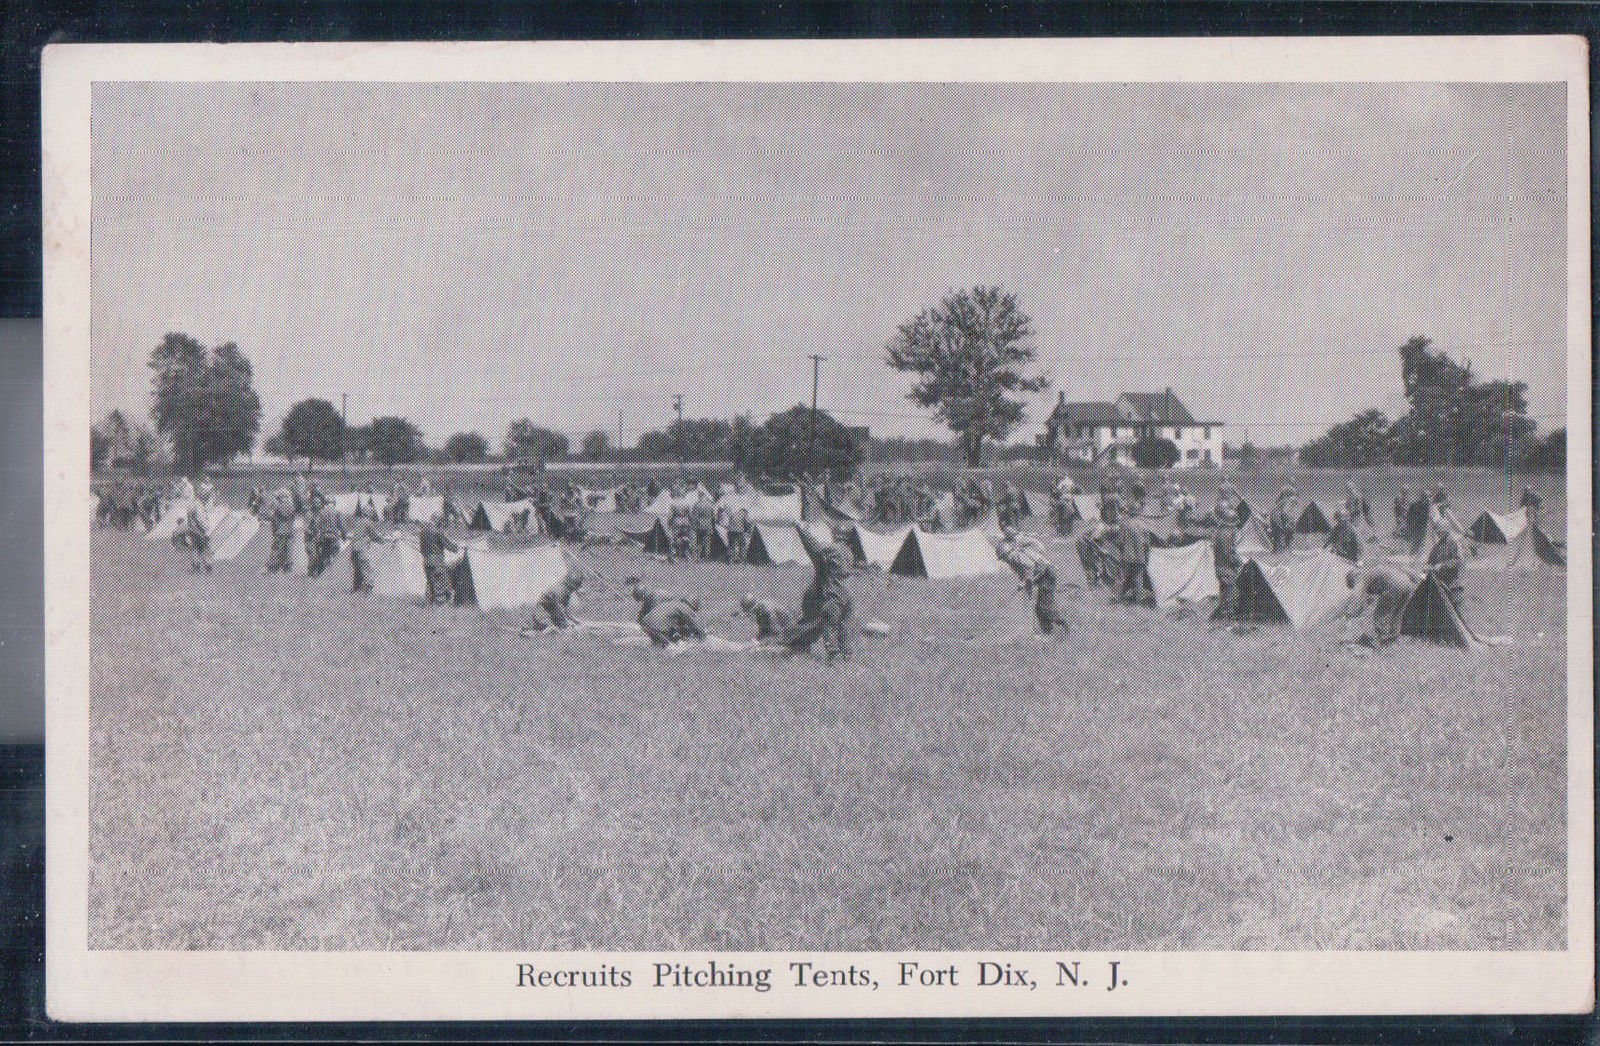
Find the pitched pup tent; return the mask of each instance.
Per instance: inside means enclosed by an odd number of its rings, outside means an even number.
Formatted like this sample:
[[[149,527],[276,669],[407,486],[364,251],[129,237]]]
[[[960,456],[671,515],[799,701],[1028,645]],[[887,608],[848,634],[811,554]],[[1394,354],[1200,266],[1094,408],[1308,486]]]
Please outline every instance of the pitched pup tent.
[[[795,529],[791,526],[769,523],[759,523],[752,526],[745,559],[750,563],[760,565],[775,565],[809,562],[808,557]]]
[[[1529,519],[1526,509],[1519,509],[1513,513],[1499,514],[1486,511],[1480,514],[1469,527],[1468,531],[1473,540],[1481,544],[1508,544],[1516,539],[1529,524]]]
[[[566,576],[569,568],[559,546],[549,545],[513,552],[497,551],[482,545],[470,544],[464,551],[460,562],[452,570],[457,602],[487,609],[511,609],[535,604],[546,591]]]
[[[480,501],[472,513],[469,522],[470,529],[499,532],[505,532],[514,518],[524,512],[528,512],[528,526],[530,530],[537,530],[535,524],[534,503],[530,500],[513,502],[498,502]]]
[[[890,572],[901,575],[937,579],[979,576],[1001,572],[1006,569],[989,540],[979,530],[968,530],[951,533],[930,534],[918,527],[911,527],[890,566]]]
[[[1331,531],[1332,527],[1330,520],[1316,501],[1309,501],[1300,515],[1296,523],[1296,532],[1300,534],[1323,534]]]
[[[1400,634],[1472,650],[1484,643],[1467,625],[1438,581],[1431,574],[1424,577],[1407,601],[1401,615]]]
[[[912,528],[908,525],[883,535],[855,524],[850,528],[848,544],[858,563],[883,570],[889,570]]]
[[[1181,547],[1150,548],[1147,569],[1158,608],[1166,609],[1178,602],[1196,602],[1220,596],[1212,543],[1208,541],[1198,541]]]
[[[1506,563],[1507,569],[1535,569],[1541,564],[1565,568],[1566,564],[1563,554],[1541,528],[1530,521],[1509,543]]]
[[[1352,565],[1335,554],[1325,549],[1268,565],[1253,559],[1245,561],[1238,578],[1240,617],[1260,621],[1286,621],[1297,630],[1312,627],[1335,618],[1348,606],[1351,593],[1346,579]]]

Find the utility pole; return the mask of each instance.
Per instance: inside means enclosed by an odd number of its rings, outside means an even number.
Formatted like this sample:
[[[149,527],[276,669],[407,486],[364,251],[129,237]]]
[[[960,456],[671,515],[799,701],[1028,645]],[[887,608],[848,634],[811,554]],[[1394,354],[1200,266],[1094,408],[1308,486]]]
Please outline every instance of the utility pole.
[[[347,418],[348,392],[341,392],[341,423],[340,458],[345,479],[348,483],[348,460],[347,456],[348,424]]]
[[[817,354],[810,354],[809,357],[813,363],[813,392],[808,435],[808,440],[805,472],[809,475],[812,469],[817,416],[819,373],[820,363],[827,358]]]
[[[623,410],[620,406],[618,409],[618,437],[617,450],[620,455],[624,445],[623,424]]]

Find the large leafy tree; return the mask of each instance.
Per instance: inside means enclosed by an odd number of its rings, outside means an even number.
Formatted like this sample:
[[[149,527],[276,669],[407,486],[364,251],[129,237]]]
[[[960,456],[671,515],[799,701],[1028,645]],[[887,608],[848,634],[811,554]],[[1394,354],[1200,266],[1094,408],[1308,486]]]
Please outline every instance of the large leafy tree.
[[[327,461],[336,461],[343,455],[345,430],[344,422],[337,409],[328,401],[317,398],[308,398],[292,406],[283,419],[280,430],[282,445],[290,457],[302,457]]]
[[[254,389],[252,365],[236,345],[230,342],[210,351],[187,334],[169,333],[152,353],[148,364],[153,372],[151,416],[159,432],[171,441],[174,462],[181,471],[191,473],[250,451],[260,426],[261,405]]]
[[[848,476],[855,472],[863,460],[865,449],[857,435],[823,411],[816,411],[814,440],[812,434],[812,410],[803,404],[773,416],[753,432],[747,457],[749,467],[780,477],[795,477],[807,472],[828,472],[838,476]]]
[[[505,456],[511,460],[534,459],[543,460],[564,458],[569,453],[569,441],[565,434],[535,425],[530,419],[524,418],[512,422],[508,427],[504,444]]]
[[[968,465],[981,466],[984,440],[1003,440],[1024,416],[1025,405],[1018,395],[1040,391],[1048,385],[1048,376],[1028,373],[1036,360],[1031,319],[1019,308],[1015,296],[995,287],[979,287],[947,294],[940,303],[901,325],[886,351],[886,361],[893,369],[917,375],[917,382],[907,397],[920,406],[932,409],[936,417],[960,437]]]
[[[1299,454],[1301,462],[1312,467],[1364,467],[1382,464],[1388,461],[1390,422],[1381,410],[1372,409],[1359,413],[1349,420],[1333,426],[1327,433],[1303,446]]]
[[[602,460],[606,458],[610,451],[609,435],[603,430],[597,429],[589,432],[583,437],[581,448],[582,457],[588,460]]]
[[[384,465],[409,464],[424,458],[425,450],[422,435],[418,427],[407,419],[395,416],[386,416],[373,419],[368,428],[367,448],[372,457]]]
[[[449,459],[458,463],[476,463],[485,461],[489,453],[487,438],[476,432],[454,433],[446,442],[444,450]]]

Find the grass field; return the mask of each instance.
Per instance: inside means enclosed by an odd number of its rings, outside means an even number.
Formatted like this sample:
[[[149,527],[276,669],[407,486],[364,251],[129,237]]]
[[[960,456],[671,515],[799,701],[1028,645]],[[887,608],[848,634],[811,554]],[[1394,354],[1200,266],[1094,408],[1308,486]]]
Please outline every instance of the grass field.
[[[852,581],[859,618],[885,621],[889,636],[865,636],[848,664],[694,650],[674,655],[586,636],[527,639],[504,627],[512,619],[467,608],[430,609],[224,564],[199,577],[167,543],[97,529],[92,544],[90,939],[91,948],[1372,949],[1563,947],[1566,938],[1565,577],[1557,572],[1522,586],[1482,563],[1466,571],[1471,621],[1517,643],[1468,653],[1407,641],[1379,656],[1339,643],[1349,625],[1303,634],[1269,626],[1241,634],[1067,590],[1071,640],[1041,642],[1009,577],[942,583],[862,574]],[[809,569],[660,563],[623,550],[600,550],[593,558],[611,578],[630,571],[702,598],[710,631],[742,636],[730,613],[747,588],[794,599]],[[596,589],[584,617],[631,618],[632,603]],[[1081,577],[1066,546],[1054,546],[1067,578]]]

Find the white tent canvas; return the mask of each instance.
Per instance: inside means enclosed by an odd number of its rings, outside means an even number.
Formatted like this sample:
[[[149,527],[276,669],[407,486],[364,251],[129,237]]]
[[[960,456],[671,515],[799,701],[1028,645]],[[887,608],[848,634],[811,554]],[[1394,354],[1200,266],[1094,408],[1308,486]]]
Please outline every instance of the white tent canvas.
[[[1150,549],[1147,568],[1158,607],[1166,609],[1178,602],[1196,602],[1220,596],[1214,557],[1214,549],[1211,541],[1198,541],[1185,546]]]
[[[851,543],[857,558],[868,566],[888,571],[912,528],[908,525],[887,533],[881,534],[858,525],[851,528]]]
[[[1470,528],[1470,534],[1475,541],[1487,544],[1509,544],[1515,541],[1529,524],[1529,517],[1526,509],[1519,509],[1512,513],[1502,514],[1485,511],[1474,522]]]
[[[376,594],[422,600],[426,598],[427,585],[423,559],[417,541],[401,535],[393,539],[374,543],[369,556],[372,572],[373,590]]]
[[[409,500],[408,509],[408,515],[411,520],[420,522],[430,520],[436,515],[442,512],[445,499],[443,495],[420,496],[413,495]]]
[[[230,510],[226,518],[210,531],[212,543],[212,555],[215,560],[224,561],[235,560],[261,530],[260,520],[254,515],[245,510]]]
[[[759,523],[752,528],[746,557],[748,562],[759,565],[778,565],[790,563],[804,563],[810,560],[793,526],[771,523]]]
[[[550,545],[514,552],[502,552],[474,544],[468,547],[465,554],[475,604],[482,608],[515,608],[534,604],[553,586],[567,575],[569,567],[559,546]]]
[[[473,511],[470,522],[473,529],[492,530],[498,532],[505,532],[513,517],[526,510],[529,511],[529,528],[535,530],[533,504],[531,500],[511,502],[498,502],[482,501]]]
[[[174,500],[165,506],[160,521],[144,536],[150,540],[170,540],[178,527],[186,521],[189,509],[199,503],[194,498]]]
[[[385,500],[360,492],[348,492],[334,495],[332,499],[336,509],[341,515],[350,516],[356,515],[359,508],[364,514],[375,518],[379,517]]]
[[[953,533],[932,534],[912,526],[890,567],[893,573],[938,579],[979,576],[1002,572],[1006,569],[988,538],[980,530],[966,530]]]

